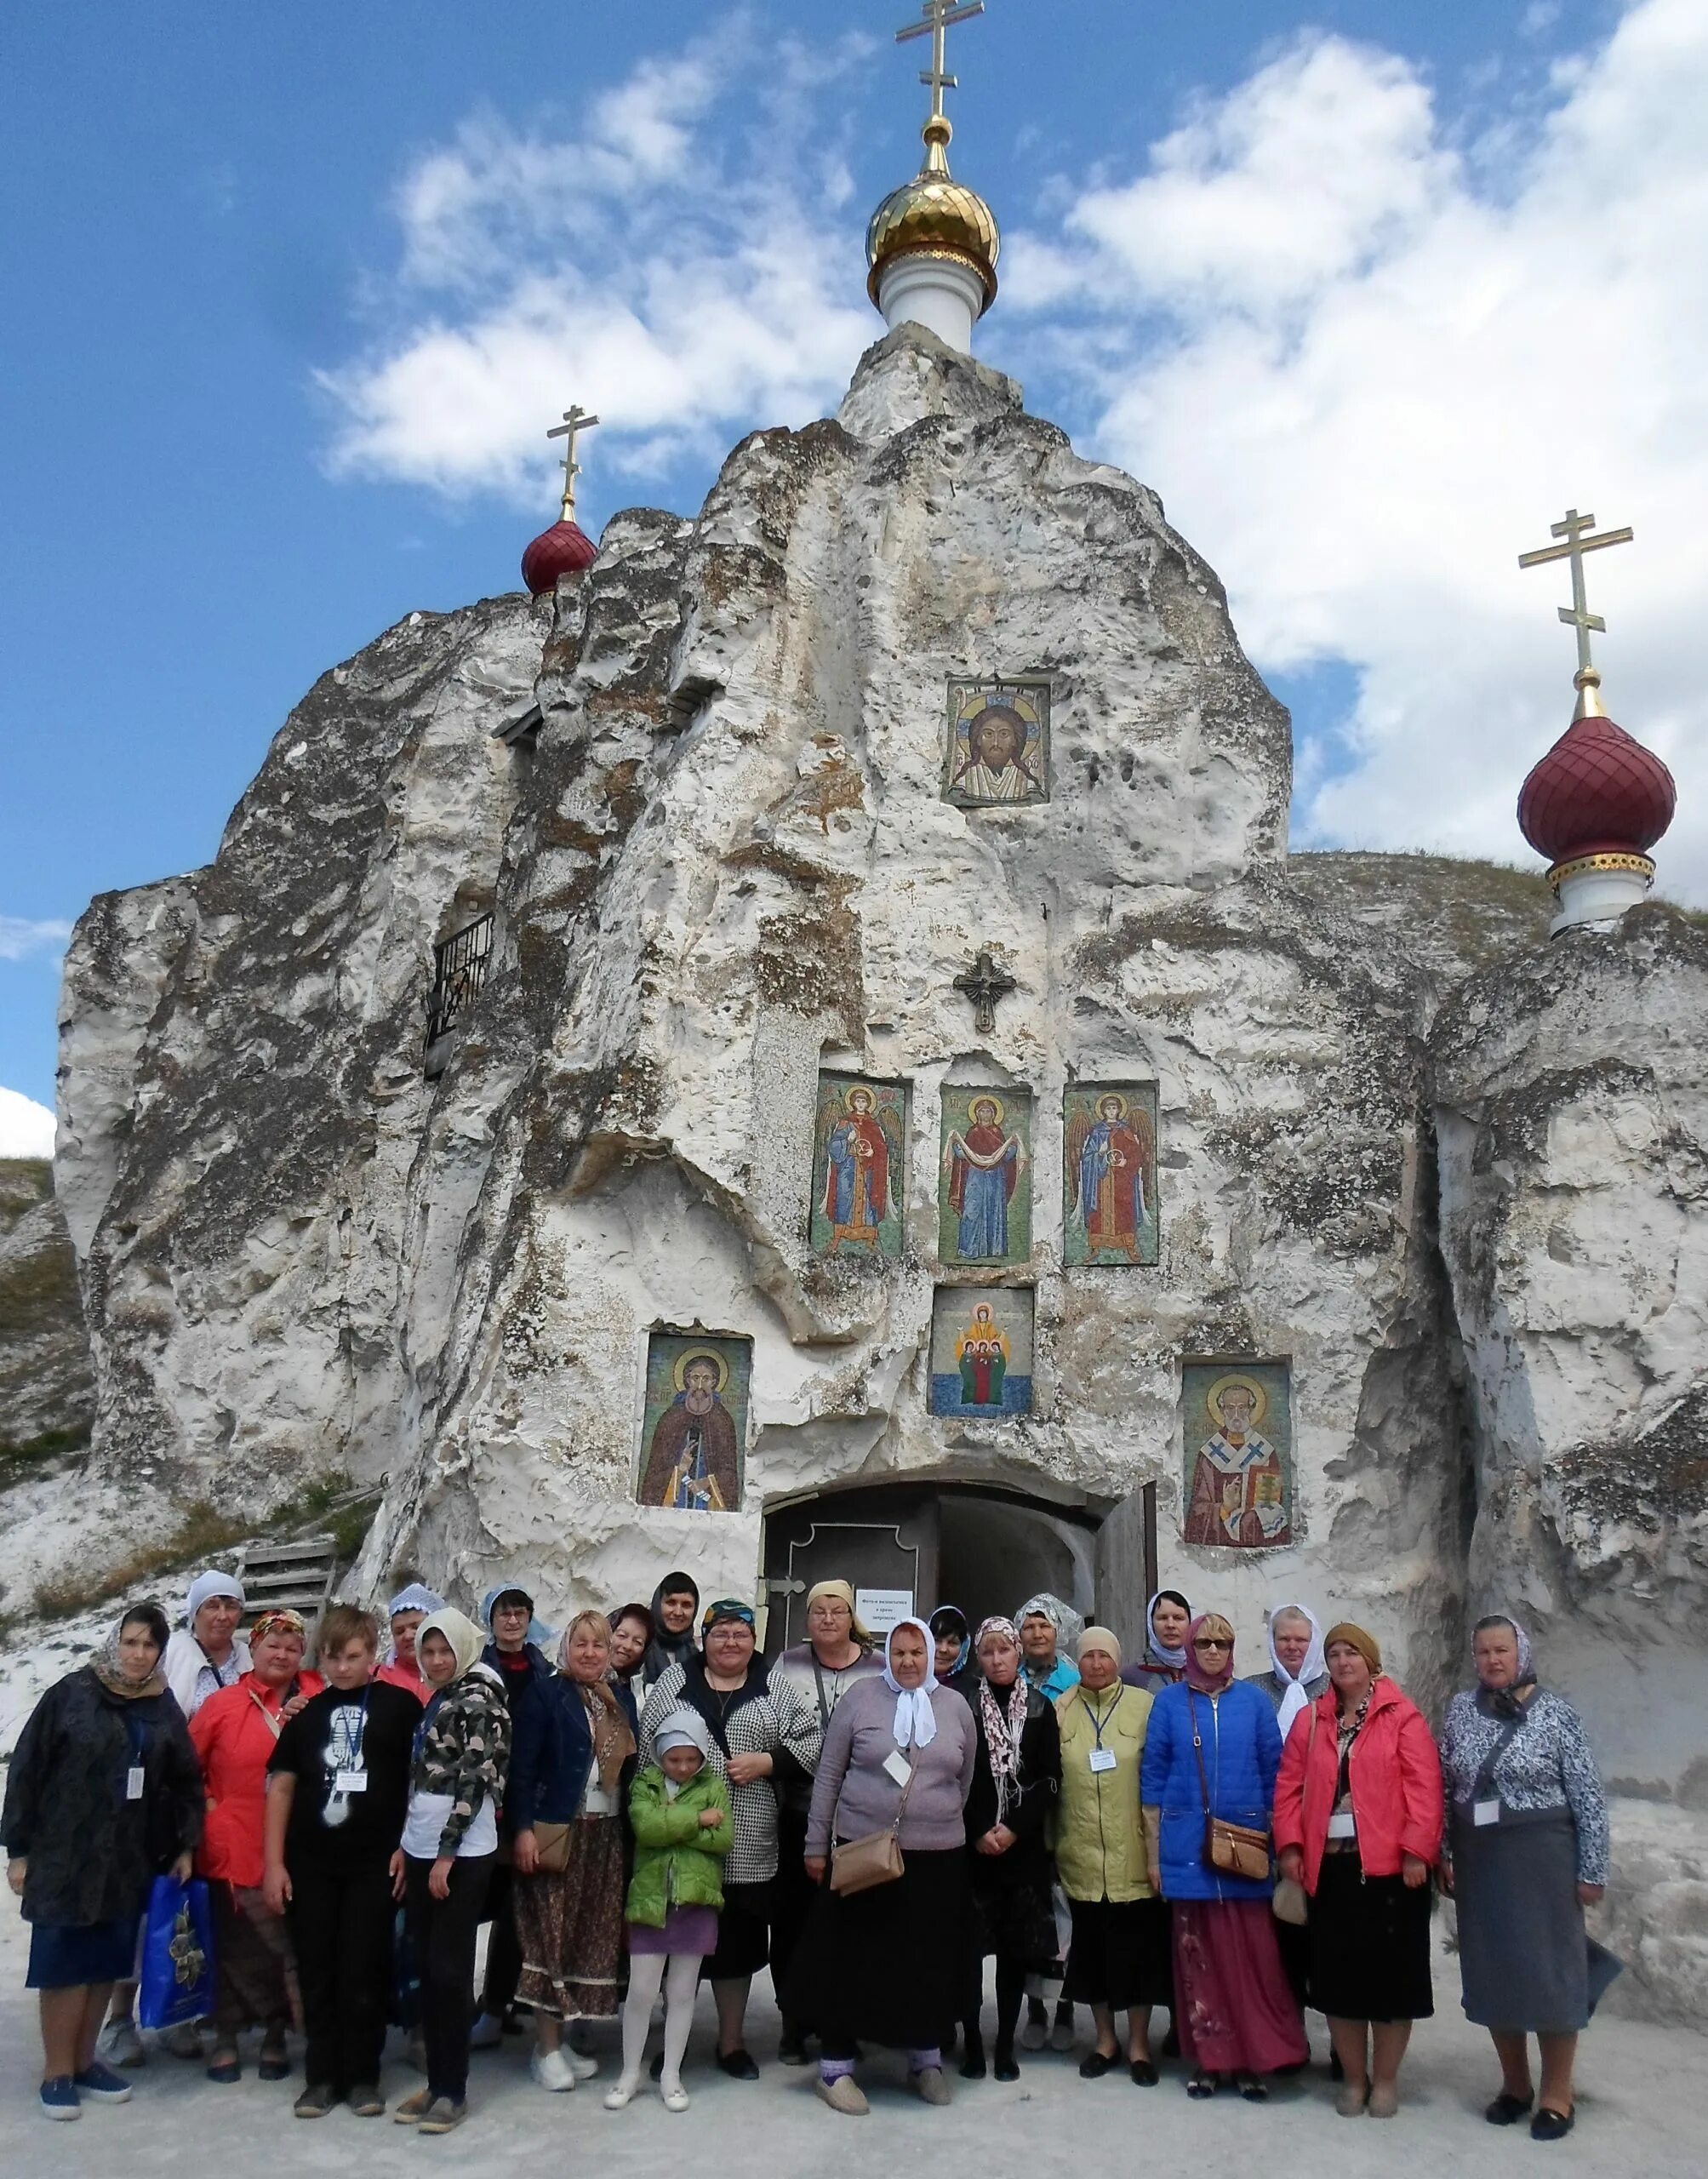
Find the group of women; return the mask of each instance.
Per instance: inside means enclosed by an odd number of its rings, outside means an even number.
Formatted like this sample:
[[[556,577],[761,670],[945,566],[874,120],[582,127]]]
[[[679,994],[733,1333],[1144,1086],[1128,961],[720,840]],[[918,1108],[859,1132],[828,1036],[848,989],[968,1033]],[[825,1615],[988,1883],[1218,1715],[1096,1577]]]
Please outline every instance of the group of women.
[[[1167,1591],[1151,1599],[1141,1657],[1048,1595],[973,1628],[952,1606],[868,1639],[847,1583],[821,1582],[808,1597],[805,1640],[767,1665],[751,1608],[671,1574],[648,1604],[578,1614],[553,1638],[520,1587],[488,1592],[480,1627],[416,1584],[393,1598],[386,1656],[369,1614],[332,1606],[310,1672],[301,1619],[264,1610],[240,1641],[241,1589],[226,1576],[200,1576],[177,1636],[152,1604],[129,1610],[100,1655],[42,1697],[13,1757],[0,1834],[31,1932],[28,1983],[40,1992],[46,2116],[129,2096],[121,2067],[142,2059],[129,2002],[139,1913],[156,1874],[198,1869],[215,1906],[217,1985],[203,2054],[213,2082],[237,2081],[251,2028],[262,2078],[285,2078],[293,2027],[307,2034],[298,2116],[381,2115],[380,2047],[402,2000],[427,2081],[393,2113],[426,2134],[449,2132],[466,2114],[469,2054],[534,2019],[533,2079],[557,2093],[595,2073],[584,2024],[622,2015],[623,2065],[607,2107],[633,2101],[655,2001],[666,1999],[664,2049],[652,2071],[670,2109],[687,2108],[679,2073],[699,1981],[712,1985],[718,2068],[737,2080],[758,2074],[745,2033],[752,1977],[768,1968],[782,2011],[782,2062],[818,2064],[818,2095],[846,2115],[869,2108],[855,2073],[863,2046],[898,2048],[923,2102],[950,2101],[945,2057],[958,2041],[961,2076],[1010,2080],[1048,2031],[1044,1998],[1058,1985],[1057,2042],[1087,2007],[1093,2036],[1078,2070],[1151,2087],[1177,2049],[1190,2096],[1266,2098],[1271,2079],[1306,2063],[1305,2006],[1328,2015],[1341,2114],[1391,2118],[1411,2025],[1431,2013],[1431,1909],[1437,1887],[1456,1895],[1465,2013],[1492,2033],[1502,2081],[1487,2117],[1551,2141],[1570,2130],[1574,2045],[1610,1968],[1582,1922],[1607,1877],[1606,1809],[1579,1719],[1537,1679],[1525,1633],[1505,1616],[1478,1622],[1476,1686],[1452,1701],[1438,1745],[1364,1629],[1286,1604],[1269,1617],[1270,1671],[1237,1678],[1231,1623]],[[995,2037],[983,2039],[985,1961],[994,1959]],[[492,1924],[479,2005],[473,1986],[481,1923]],[[1153,2014],[1168,2010],[1170,2038],[1153,2052]]]

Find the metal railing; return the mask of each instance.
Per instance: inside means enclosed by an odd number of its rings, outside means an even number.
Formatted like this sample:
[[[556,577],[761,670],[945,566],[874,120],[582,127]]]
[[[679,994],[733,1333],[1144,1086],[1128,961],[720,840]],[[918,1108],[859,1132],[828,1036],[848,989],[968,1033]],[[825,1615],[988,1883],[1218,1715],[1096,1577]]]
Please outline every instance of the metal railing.
[[[435,978],[429,1009],[426,1042],[430,1046],[455,1027],[473,1005],[483,987],[493,943],[494,914],[488,911],[435,947]]]

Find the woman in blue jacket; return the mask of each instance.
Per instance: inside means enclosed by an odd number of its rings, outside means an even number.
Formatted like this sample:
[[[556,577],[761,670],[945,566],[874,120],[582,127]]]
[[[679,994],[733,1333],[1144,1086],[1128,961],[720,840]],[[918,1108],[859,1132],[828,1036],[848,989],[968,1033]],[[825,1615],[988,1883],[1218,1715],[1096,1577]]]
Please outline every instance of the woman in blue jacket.
[[[1240,1879],[1214,1867],[1209,1858],[1208,1816],[1266,1833],[1282,1745],[1272,1706],[1259,1689],[1233,1678],[1233,1627],[1219,1614],[1206,1614],[1190,1625],[1185,1679],[1157,1693],[1149,1718],[1140,1786],[1152,1856],[1151,1884],[1171,1904],[1178,2029],[1190,2096],[1208,2098],[1230,2076],[1249,2101],[1265,2100],[1263,2075],[1306,2062],[1309,2049],[1281,1961],[1271,1905],[1273,1880]]]

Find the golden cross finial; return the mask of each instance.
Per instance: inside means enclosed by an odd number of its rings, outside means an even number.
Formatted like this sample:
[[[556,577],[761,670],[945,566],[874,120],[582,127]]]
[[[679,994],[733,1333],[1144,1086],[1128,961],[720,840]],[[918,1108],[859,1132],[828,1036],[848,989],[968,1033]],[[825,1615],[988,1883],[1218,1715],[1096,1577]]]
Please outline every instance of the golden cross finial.
[[[574,457],[578,433],[600,424],[600,418],[584,410],[576,403],[564,413],[563,424],[547,430],[548,440],[563,437],[567,439],[564,460],[564,484],[562,500],[562,518],[567,521],[573,518],[574,505],[574,479],[580,472],[580,466]]]
[[[931,68],[921,73],[919,81],[932,90],[932,109],[923,132],[928,147],[927,170],[947,172],[945,149],[952,132],[944,108],[944,94],[946,89],[958,88],[958,78],[946,71],[946,29],[983,13],[985,0],[925,0],[922,10],[923,21],[906,26],[894,33],[898,43],[930,34],[933,41]]]
[[[1602,714],[1597,691],[1600,685],[1600,675],[1591,661],[1591,632],[1606,632],[1605,620],[1588,611],[1583,556],[1590,552],[1631,541],[1635,534],[1630,526],[1593,535],[1595,516],[1570,508],[1562,520],[1551,525],[1551,535],[1565,541],[1520,555],[1517,563],[1522,569],[1564,558],[1570,562],[1573,604],[1557,609],[1559,621],[1575,628],[1579,664],[1574,683],[1580,693],[1576,717]]]

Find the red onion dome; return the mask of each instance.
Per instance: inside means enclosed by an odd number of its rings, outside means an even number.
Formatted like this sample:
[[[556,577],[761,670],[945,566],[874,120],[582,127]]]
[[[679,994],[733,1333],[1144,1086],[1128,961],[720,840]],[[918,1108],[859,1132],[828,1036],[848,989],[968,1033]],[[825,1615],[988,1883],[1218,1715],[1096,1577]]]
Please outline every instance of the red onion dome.
[[[1659,758],[1603,715],[1578,718],[1529,773],[1521,790],[1517,805],[1518,825],[1531,846],[1555,865],[1595,854],[1644,854],[1667,830],[1676,809],[1676,786],[1669,769]]]
[[[528,589],[536,598],[553,592],[560,575],[582,572],[596,561],[598,548],[574,521],[565,518],[556,523],[532,541],[523,555],[520,569]]]

